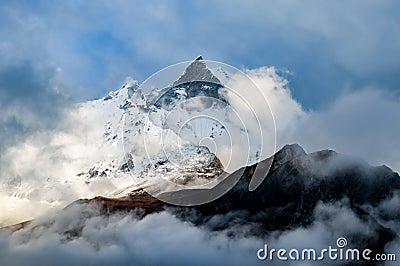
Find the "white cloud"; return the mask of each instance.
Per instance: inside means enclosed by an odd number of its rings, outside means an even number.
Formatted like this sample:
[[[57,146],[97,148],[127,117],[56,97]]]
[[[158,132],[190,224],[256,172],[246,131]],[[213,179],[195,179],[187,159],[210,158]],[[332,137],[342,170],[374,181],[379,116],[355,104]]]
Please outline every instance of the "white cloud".
[[[101,216],[96,206],[91,204],[73,205],[61,212],[50,214],[38,219],[26,227],[12,234],[2,231],[0,239],[0,263],[7,265],[31,264],[36,265],[52,265],[56,263],[62,265],[120,265],[124,264],[145,265],[185,265],[189,264],[202,265],[263,265],[267,262],[271,265],[281,265],[280,260],[268,261],[259,261],[255,253],[266,244],[271,248],[299,249],[312,248],[318,251],[331,246],[335,249],[337,237],[347,237],[348,248],[365,248],[352,240],[354,236],[373,237],[377,229],[375,224],[357,217],[349,207],[346,200],[337,203],[325,204],[319,203],[314,212],[314,220],[307,226],[281,231],[275,231],[263,236],[247,236],[240,232],[248,232],[251,224],[236,225],[222,231],[210,231],[207,224],[199,226],[180,220],[166,211],[148,215],[142,218],[140,212],[114,214],[110,216]],[[215,218],[214,223],[220,225],[222,220],[229,220],[229,214]],[[298,261],[281,263],[283,265],[298,265]],[[73,236],[77,227],[82,229],[81,234]],[[303,265],[319,265],[317,263],[302,261]],[[394,242],[388,246],[388,251],[396,247]],[[342,260],[328,262],[341,264]]]
[[[400,113],[400,96],[395,93],[375,88],[364,88],[344,93],[330,104],[319,109],[307,111],[293,98],[285,80],[277,76],[274,68],[261,68],[247,71],[248,75],[258,86],[267,99],[275,118],[277,134],[277,145],[278,149],[289,143],[298,143],[309,152],[329,148],[345,154],[359,157],[374,165],[386,164],[398,172],[400,168],[400,117],[396,114]],[[246,96],[254,109],[259,110],[258,115],[259,119],[263,121],[262,110],[268,114],[267,106],[260,106],[260,101],[253,100]],[[247,85],[240,90],[243,95],[248,94]]]
[[[400,155],[398,151],[400,150],[400,117],[397,115],[400,111],[400,97],[393,93],[373,88],[367,88],[356,92],[350,92],[343,95],[337,99],[331,104],[319,110],[311,111],[306,114],[296,125],[296,126],[288,140],[297,142],[304,146],[307,150],[311,151],[319,149],[330,148],[342,153],[357,156],[374,165],[378,165],[385,164],[391,167],[396,171],[400,171]]]
[[[118,179],[113,177],[96,179],[89,184],[85,183],[86,177],[76,175],[87,171],[94,166],[103,163],[111,163],[114,159],[116,166],[123,158],[123,151],[121,143],[117,145],[105,141],[104,131],[106,125],[104,119],[118,119],[118,107],[111,112],[117,117],[103,116],[110,110],[106,107],[102,110],[98,110],[89,104],[84,106],[78,104],[66,112],[61,122],[53,129],[33,132],[26,138],[5,150],[0,159],[0,190],[2,210],[0,214],[0,225],[6,225],[34,218],[52,208],[57,207],[62,207],[80,198],[93,197],[99,195],[109,196],[117,187],[117,183],[131,184],[132,180],[129,175],[121,174]]]
[[[332,203],[318,203],[314,211],[314,218],[311,224],[304,227],[300,227],[284,231],[277,231],[270,234],[266,241],[269,247],[277,249],[282,248],[288,250],[295,248],[300,250],[312,248],[316,250],[318,257],[321,250],[330,247],[337,248],[336,240],[341,237],[346,238],[348,244],[345,248],[352,248],[362,250],[369,247],[359,246],[358,242],[351,242],[355,236],[356,241],[358,236],[366,239],[375,235],[376,229],[374,224],[363,220],[356,216],[349,206],[345,199],[341,201]],[[297,265],[301,262],[301,265],[320,265],[321,261],[312,262],[312,261],[294,261],[290,264]],[[329,260],[328,255],[325,253],[325,262],[330,265],[343,265],[343,261],[337,260]],[[278,265],[286,265],[286,262],[283,262]],[[361,242],[362,245],[368,244],[365,242]]]
[[[32,264],[39,265],[85,265],[89,264],[100,265],[185,265],[189,264],[202,265],[219,265],[223,264],[236,265],[262,265],[256,258],[255,252],[262,242],[255,238],[230,239],[223,233],[212,233],[207,230],[199,228],[190,223],[183,222],[166,212],[149,215],[140,220],[131,215],[113,215],[109,217],[94,216],[84,222],[81,236],[68,240],[62,232],[76,226],[85,211],[96,213],[94,206],[74,206],[66,210],[64,214],[49,219],[54,222],[47,228],[39,227],[30,232],[34,225],[10,235],[3,233],[0,242],[0,263],[8,265]]]

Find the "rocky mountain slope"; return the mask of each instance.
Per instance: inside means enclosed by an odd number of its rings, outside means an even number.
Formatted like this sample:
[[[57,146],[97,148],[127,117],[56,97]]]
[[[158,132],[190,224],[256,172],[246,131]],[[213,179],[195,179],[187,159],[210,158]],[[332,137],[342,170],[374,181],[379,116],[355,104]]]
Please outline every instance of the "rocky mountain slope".
[[[202,205],[190,207],[177,206],[165,203],[151,196],[141,189],[133,190],[128,197],[118,198],[110,198],[98,197],[88,200],[80,200],[69,206],[81,206],[82,210],[88,206],[99,211],[82,215],[80,223],[75,227],[64,232],[73,236],[79,236],[80,229],[87,219],[94,215],[106,216],[118,213],[139,213],[142,218],[151,213],[163,211],[170,212],[180,219],[214,231],[229,230],[233,236],[239,234],[235,230],[241,226],[247,226],[246,235],[253,235],[257,237],[266,236],[272,232],[291,230],[295,228],[306,227],[313,223],[319,204],[332,204],[340,202],[349,206],[355,216],[369,225],[371,232],[358,232],[347,237],[354,243],[358,243],[360,248],[371,248],[377,251],[383,251],[386,244],[398,236],[400,232],[398,227],[392,226],[390,222],[398,221],[400,212],[390,212],[383,206],[400,192],[400,176],[385,166],[373,167],[364,162],[348,156],[342,155],[330,150],[325,150],[307,154],[298,144],[284,146],[273,158],[271,170],[261,185],[253,191],[248,190],[250,181],[256,165],[247,166],[234,187],[224,195],[214,201]],[[216,193],[223,187],[237,180],[234,173],[215,187],[201,192],[210,193]],[[200,193],[195,190],[182,190],[175,192],[167,193],[166,197],[178,197],[187,193]],[[27,222],[9,229],[16,230],[27,226]],[[36,224],[30,230],[35,231],[44,224]]]

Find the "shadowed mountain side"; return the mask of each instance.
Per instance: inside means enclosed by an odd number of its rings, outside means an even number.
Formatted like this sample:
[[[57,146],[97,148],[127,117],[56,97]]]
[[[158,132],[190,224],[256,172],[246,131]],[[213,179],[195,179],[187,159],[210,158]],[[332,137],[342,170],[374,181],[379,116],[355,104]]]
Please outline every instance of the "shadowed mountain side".
[[[185,190],[163,194],[161,197],[179,199],[189,195],[194,198],[206,193],[218,194],[222,190],[233,187],[221,197],[211,202],[202,205],[189,207],[176,206],[162,202],[140,189],[132,192],[130,197],[112,199],[101,197],[76,201],[69,206],[94,204],[100,212],[93,215],[104,215],[140,209],[143,216],[155,212],[166,210],[174,214],[179,218],[185,221],[189,221],[196,225],[206,226],[212,230],[223,230],[232,228],[236,225],[251,225],[248,234],[260,237],[274,231],[282,231],[308,225],[313,222],[316,207],[319,202],[332,203],[345,200],[357,217],[375,226],[375,235],[361,235],[351,236],[352,241],[381,252],[385,244],[393,239],[397,233],[391,229],[385,227],[378,223],[375,216],[368,212],[363,206],[375,207],[386,199],[390,198],[396,191],[400,191],[400,176],[385,166],[373,167],[364,162],[349,156],[342,155],[330,150],[319,151],[307,155],[299,145],[285,145],[273,158],[270,171],[259,187],[253,191],[248,190],[251,179],[257,165],[248,166],[230,175],[222,182],[211,190]],[[227,221],[215,224],[209,222],[217,215],[225,215],[230,218]],[[27,223],[7,228],[14,231],[23,228]],[[79,229],[73,232],[79,236]]]
[[[182,98],[182,94],[187,99],[202,96],[213,98],[221,101],[222,103],[227,101],[219,94],[219,90],[224,87],[222,83],[207,67],[201,56],[200,56],[195,60],[186,68],[184,73],[171,85],[163,89],[157,97],[151,101],[156,107],[171,110],[176,103],[176,99]]]

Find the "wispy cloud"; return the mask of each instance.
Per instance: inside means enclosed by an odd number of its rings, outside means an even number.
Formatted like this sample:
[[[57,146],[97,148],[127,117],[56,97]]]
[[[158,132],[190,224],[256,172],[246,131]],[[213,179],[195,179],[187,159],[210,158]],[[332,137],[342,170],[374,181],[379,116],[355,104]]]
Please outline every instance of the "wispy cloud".
[[[9,47],[8,54],[21,57],[30,56],[30,51],[44,55],[62,70],[60,74],[64,81],[71,85],[71,91],[83,93],[87,99],[98,96],[116,87],[127,75],[142,80],[163,67],[176,62],[189,60],[203,53],[206,59],[219,60],[239,67],[254,68],[264,65],[271,65],[287,68],[295,73],[291,80],[295,96],[308,108],[320,106],[330,102],[332,98],[338,96],[347,85],[354,89],[370,85],[376,85],[398,91],[399,79],[396,74],[400,68],[398,48],[400,44],[400,22],[397,15],[398,1],[364,1],[362,5],[357,1],[327,3],[318,1],[303,3],[287,0],[276,2],[252,1],[244,3],[225,1],[214,1],[210,3],[180,1],[135,3],[130,1],[63,3],[40,2],[36,5],[10,3],[1,7],[4,22],[0,32],[9,39],[2,43],[0,50]]]
[[[2,115],[0,119],[0,133],[1,137],[0,144],[0,151],[4,152],[5,147],[15,144],[19,140],[39,130],[48,130],[55,127],[68,104],[68,99],[59,90],[59,83],[57,79],[57,73],[55,68],[50,66],[38,66],[36,63],[29,62],[17,62],[12,65],[0,66],[0,111]]]

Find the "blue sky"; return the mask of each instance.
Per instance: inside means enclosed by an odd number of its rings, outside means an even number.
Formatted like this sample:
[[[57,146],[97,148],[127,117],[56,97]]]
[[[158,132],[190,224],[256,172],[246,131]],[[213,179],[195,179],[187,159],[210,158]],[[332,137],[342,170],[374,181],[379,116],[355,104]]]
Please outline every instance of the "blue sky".
[[[289,71],[288,77],[293,95],[307,108],[319,108],[347,90],[356,90],[370,85],[387,90],[399,90],[400,78],[400,19],[398,15],[399,1],[95,1],[36,1],[11,1],[0,6],[2,20],[0,26],[2,38],[0,49],[3,68],[20,62],[31,63],[35,69],[54,68],[64,91],[68,94],[83,100],[99,97],[121,85],[127,75],[142,81],[156,71],[170,64],[193,59],[201,53],[205,59],[222,61],[236,67],[253,68],[273,65]]]
[[[308,111],[322,112],[345,95],[368,89],[384,92],[387,98],[397,99],[400,95],[400,30],[400,1],[353,1],[296,1],[292,0],[272,1],[251,0],[247,1],[171,1],[5,1],[0,7],[0,126],[0,152],[5,146],[10,145],[36,131],[50,129],[63,117],[63,112],[70,103],[99,98],[123,85],[125,78],[129,76],[141,82],[157,71],[171,64],[195,59],[200,53],[205,59],[224,62],[238,68],[254,69],[263,66],[276,66],[289,81],[289,87],[295,99]],[[382,119],[389,126],[394,123],[386,115]],[[391,104],[382,103],[385,107]],[[369,110],[375,113],[380,110]]]

